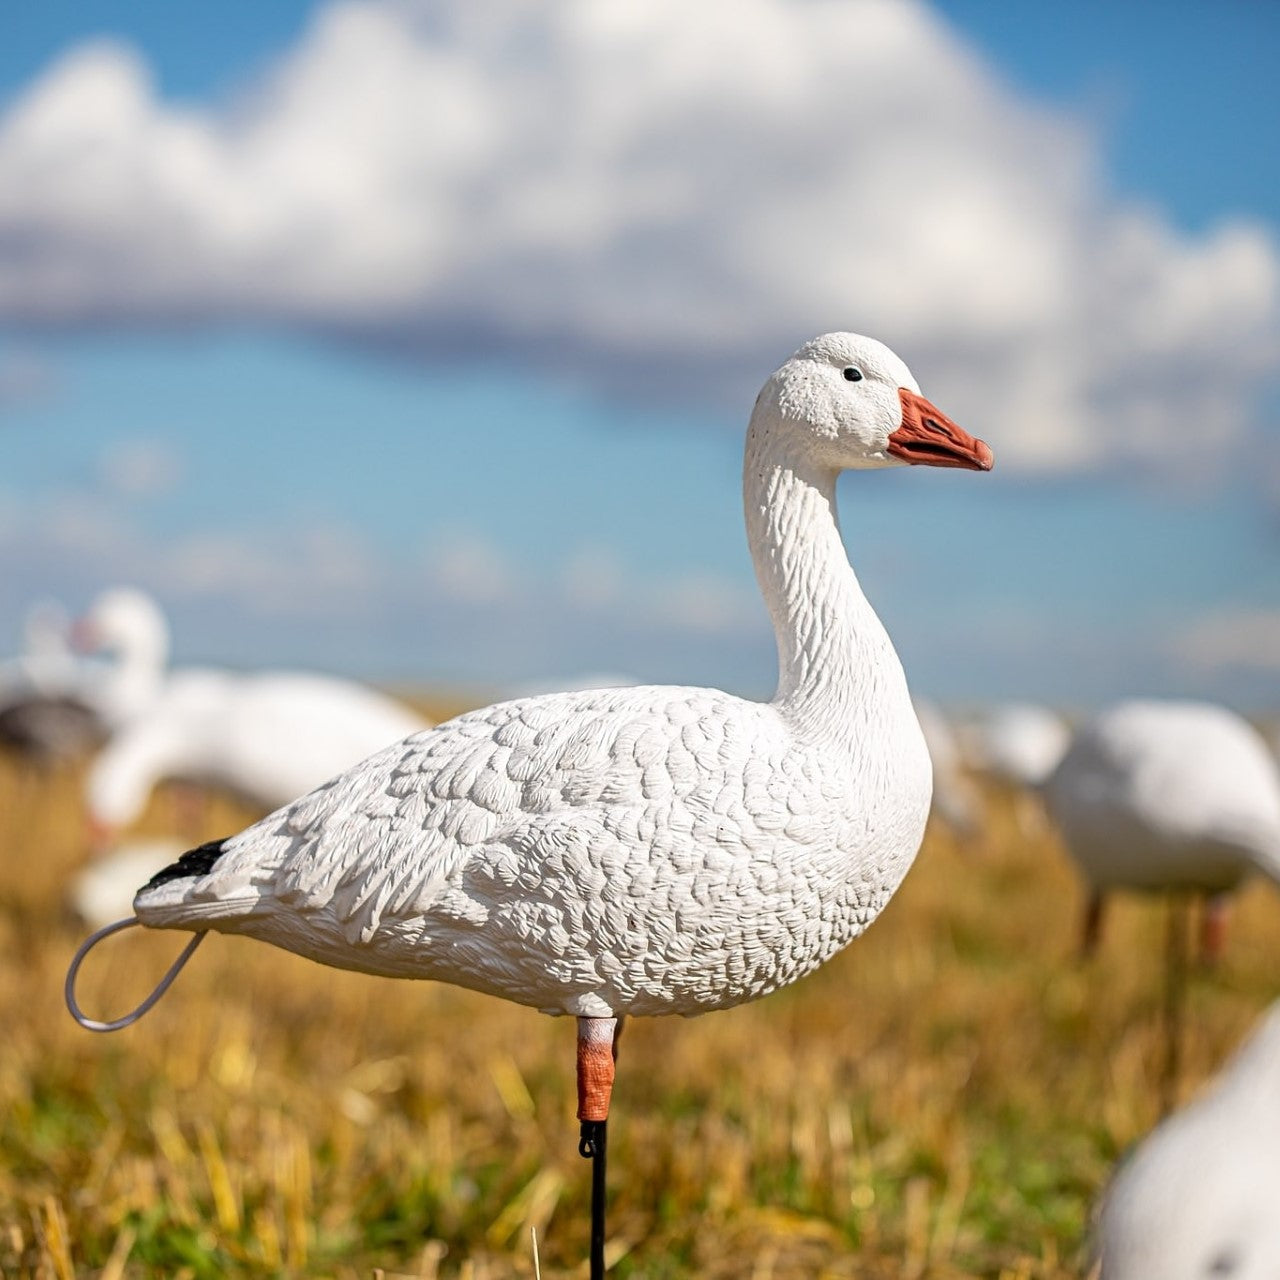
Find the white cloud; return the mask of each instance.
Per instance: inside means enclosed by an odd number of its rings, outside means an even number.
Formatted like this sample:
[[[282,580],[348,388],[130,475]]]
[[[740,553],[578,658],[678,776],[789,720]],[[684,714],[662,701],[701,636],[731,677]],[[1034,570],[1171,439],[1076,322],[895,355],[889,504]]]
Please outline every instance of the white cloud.
[[[757,592],[741,589],[717,576],[699,574],[681,576],[674,581],[656,588],[654,594],[654,616],[667,624],[691,631],[707,634],[724,634],[737,630],[761,628],[765,624],[766,614]]]
[[[592,545],[579,548],[567,561],[561,574],[561,587],[568,601],[582,608],[607,607],[619,600],[624,590],[624,572],[618,557],[607,547]]]
[[[1274,361],[1280,270],[1272,235],[1241,220],[1195,238],[1108,194],[1091,131],[1070,115],[1029,106],[920,0],[570,0],[547,6],[512,0],[350,0],[321,9],[304,39],[241,101],[194,111],[159,101],[140,59],[115,44],[84,45],[55,65],[0,117],[0,317],[22,325],[111,319],[245,318],[326,328],[433,358],[503,352],[616,389],[709,393],[748,403],[762,372],[811,332],[836,326],[872,330],[904,350],[936,400],[995,443],[1001,466],[1043,469],[1197,466],[1222,455],[1245,428],[1261,373]]]
[[[32,599],[54,597],[76,610],[105,585],[126,582],[150,589],[172,614],[179,657],[255,666],[278,663],[339,669],[367,677],[392,672],[422,685],[461,680],[484,686],[568,671],[633,671],[637,676],[700,683],[747,678],[758,666],[767,680],[771,655],[766,615],[758,599],[715,577],[670,580],[625,566],[592,547],[559,564],[531,570],[471,528],[445,531],[419,549],[379,545],[340,520],[281,527],[205,528],[163,538],[148,530],[136,505],[109,493],[70,492],[21,498],[0,489],[0,647],[18,642],[17,627]],[[608,559],[612,590],[584,599],[579,588],[582,565]]]
[[[1207,615],[1191,625],[1174,641],[1174,655],[1182,664],[1195,670],[1213,671],[1225,668],[1248,668],[1280,674],[1280,609],[1242,608]]]
[[[100,462],[101,479],[110,493],[131,499],[161,496],[172,492],[181,480],[183,472],[182,461],[173,447],[158,440],[144,439],[128,439],[114,441],[105,452]]]
[[[428,580],[431,587],[455,599],[474,604],[492,603],[517,590],[512,568],[497,546],[475,533],[454,531],[429,546],[425,554]]]

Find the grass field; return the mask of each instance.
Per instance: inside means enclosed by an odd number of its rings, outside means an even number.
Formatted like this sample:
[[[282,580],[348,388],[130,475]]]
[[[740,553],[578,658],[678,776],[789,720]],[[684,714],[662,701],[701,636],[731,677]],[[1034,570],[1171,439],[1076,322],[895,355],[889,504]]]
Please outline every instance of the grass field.
[[[40,779],[0,760],[0,1272],[4,1277],[455,1276],[477,1279],[534,1275],[530,1230],[536,1227],[543,1277],[584,1275],[589,1165],[575,1154],[573,1023],[454,989],[337,973],[248,940],[212,937],[153,1015],[117,1036],[93,1036],[73,1025],[61,1002],[62,974],[83,930],[65,917],[62,887],[83,857],[77,774]],[[987,838],[969,850],[934,830],[901,893],[873,929],[815,977],[757,1004],[696,1020],[632,1021],[623,1042],[610,1136],[610,1248],[618,1277],[1057,1278],[1085,1274],[1089,1209],[1115,1158],[1155,1121],[1163,915],[1157,902],[1120,902],[1099,958],[1085,966],[1071,960],[1080,893],[1051,838],[1019,839],[1007,800],[994,796]],[[1244,895],[1222,967],[1192,983],[1184,1093],[1216,1068],[1273,996],[1280,949],[1280,900],[1260,887]],[[107,944],[90,960],[80,994],[87,1008],[114,1016],[141,996],[180,947],[177,936],[131,934]],[[251,816],[219,801],[201,838],[229,833]],[[155,799],[143,829],[167,831],[165,794]]]

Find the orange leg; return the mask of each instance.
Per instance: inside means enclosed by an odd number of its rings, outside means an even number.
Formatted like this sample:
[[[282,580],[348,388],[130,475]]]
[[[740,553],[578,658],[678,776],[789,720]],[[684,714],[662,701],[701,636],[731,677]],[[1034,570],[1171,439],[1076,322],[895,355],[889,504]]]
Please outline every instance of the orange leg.
[[[1202,906],[1200,937],[1200,963],[1206,969],[1215,967],[1220,960],[1224,949],[1230,913],[1230,897],[1227,893],[1205,894]]]
[[[1101,938],[1104,916],[1105,896],[1101,890],[1092,890],[1087,902],[1083,919],[1079,953],[1082,960],[1090,959],[1095,954]]]

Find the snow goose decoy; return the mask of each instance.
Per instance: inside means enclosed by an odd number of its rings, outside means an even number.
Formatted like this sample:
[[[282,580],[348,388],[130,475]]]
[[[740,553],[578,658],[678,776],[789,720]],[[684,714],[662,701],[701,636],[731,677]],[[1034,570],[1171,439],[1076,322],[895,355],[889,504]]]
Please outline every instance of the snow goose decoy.
[[[164,686],[170,647],[170,634],[167,620],[157,601],[138,588],[116,587],[100,593],[73,626],[73,639],[78,650],[103,657],[108,663],[95,679],[85,681],[85,697],[112,733],[118,731],[153,703]]]
[[[1041,789],[1069,747],[1072,735],[1063,717],[1052,709],[1029,702],[1012,702],[989,708],[967,727],[965,739],[972,766],[997,784],[1012,789],[1015,825],[1024,840],[1044,836],[1046,826]]]
[[[1085,955],[1093,950],[1100,935],[1105,894],[1115,889],[1171,892],[1167,978],[1166,1104],[1176,1086],[1181,990],[1185,965],[1185,926],[1181,904],[1187,892],[1205,896],[1202,947],[1207,958],[1217,957],[1225,925],[1226,895],[1256,871],[1280,882],[1280,775],[1259,734],[1242,718],[1221,706],[1194,702],[1131,700],[1104,711],[1080,730],[1046,786],[1046,801],[1068,851],[1090,887],[1081,944]]]
[[[930,762],[898,658],[848,563],[836,519],[837,473],[914,463],[988,471],[993,454],[924,399],[903,361],[875,340],[837,332],[808,342],[766,381],[750,418],[744,466],[745,516],[754,565],[775,629],[781,674],[773,701],[758,704],[709,688],[639,686],[522,698],[474,711],[392,746],[238,835],[189,852],[142,887],[134,902],[136,921],[150,927],[246,934],[334,966],[390,976],[448,981],[576,1020],[580,1151],[593,1159],[591,1274],[602,1275],[605,1138],[619,1022],[627,1015],[700,1014],[762,997],[816,969],[869,926],[897,888],[919,848],[930,805]],[[68,999],[74,1009],[74,979],[83,948],[68,974]]]
[[[190,841],[180,841],[171,837],[137,839],[114,847],[108,854],[95,858],[73,876],[67,886],[65,901],[70,913],[87,928],[96,930],[107,926],[129,911],[139,883],[154,875],[171,863],[189,846]]]
[[[973,763],[996,780],[1013,786],[1035,789],[1043,785],[1068,749],[1072,735],[1062,717],[1048,708],[1027,702],[1014,702],[989,708],[969,728],[968,737]]]
[[[1103,1280],[1273,1280],[1280,1272],[1280,1042],[1280,1006],[1273,1005],[1261,1025],[1204,1094],[1159,1125],[1121,1165],[1103,1199],[1094,1240]]]
[[[23,649],[20,655],[0,665],[0,743],[44,766],[79,756],[101,742],[106,729],[86,699],[84,689],[85,668],[70,644],[71,625],[60,605],[44,600],[31,607],[25,619]]]

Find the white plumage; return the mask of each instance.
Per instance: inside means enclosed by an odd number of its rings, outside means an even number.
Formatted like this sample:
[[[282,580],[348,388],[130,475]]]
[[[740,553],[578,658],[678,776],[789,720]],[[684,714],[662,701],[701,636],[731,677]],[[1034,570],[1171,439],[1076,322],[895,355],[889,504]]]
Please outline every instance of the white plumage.
[[[0,664],[0,706],[15,697],[31,694],[62,694],[76,679],[76,659],[70,644],[70,623],[61,606],[52,601],[38,601],[27,610],[23,625],[23,646],[19,655]]]
[[[998,782],[1033,790],[1043,785],[1061,760],[1071,742],[1071,733],[1062,717],[1050,709],[1032,703],[1019,702],[999,705],[988,709],[969,726],[965,738],[971,764]]]
[[[1204,1095],[1160,1125],[1121,1166],[1105,1196],[1096,1232],[1102,1280],[1274,1280],[1280,1273],[1280,1045],[1280,1007],[1279,1003]]]
[[[131,722],[156,700],[165,680],[169,641],[168,625],[157,603],[139,589],[120,587],[101,592],[73,628],[68,628],[59,610],[40,605],[28,620],[25,654],[0,668],[0,739],[53,759],[78,754]],[[82,656],[85,650],[98,656],[91,659]]]
[[[749,545],[777,636],[781,676],[773,702],[759,705],[712,689],[639,686],[519,699],[472,712],[385,750],[228,841],[193,852],[138,893],[134,908],[144,925],[245,933],[333,965],[389,975],[448,980],[552,1012],[602,1019],[624,1014],[701,1013],[762,995],[816,968],[870,923],[902,880],[920,844],[930,800],[930,763],[896,654],[849,567],[834,516],[837,471],[914,462],[987,469],[991,454],[921,398],[908,370],[892,352],[868,339],[837,333],[810,342],[769,379],[756,403],[747,440],[744,489]]]
[[[262,810],[274,808],[321,783],[384,746],[426,727],[427,722],[391,697],[353,681],[325,675],[290,672],[239,673],[199,668],[175,671],[147,709],[136,716],[95,758],[85,784],[90,820],[99,831],[123,827],[140,815],[154,786],[161,780],[180,780],[229,790]]]
[[[1194,702],[1131,700],[1108,709],[1081,730],[1047,785],[1046,798],[1072,857],[1094,889],[1195,890],[1211,893],[1233,888],[1255,870],[1280,881],[1280,777],[1260,735],[1238,715],[1220,706]]]
[[[165,683],[170,647],[170,632],[164,613],[154,599],[138,588],[118,587],[101,592],[75,624],[75,639],[79,649],[100,655],[100,661],[80,676],[81,694],[111,732],[120,730],[154,703]]]
[[[98,930],[128,915],[138,883],[154,875],[180,855],[186,844],[172,838],[153,838],[132,841],[112,848],[110,852],[95,858],[74,874],[67,887],[66,901],[71,912],[90,929]]]
[[[43,763],[70,758],[87,751],[104,737],[105,727],[85,697],[85,665],[70,648],[70,623],[60,606],[48,600],[34,604],[25,617],[23,651],[16,657],[0,664],[0,743]]]

